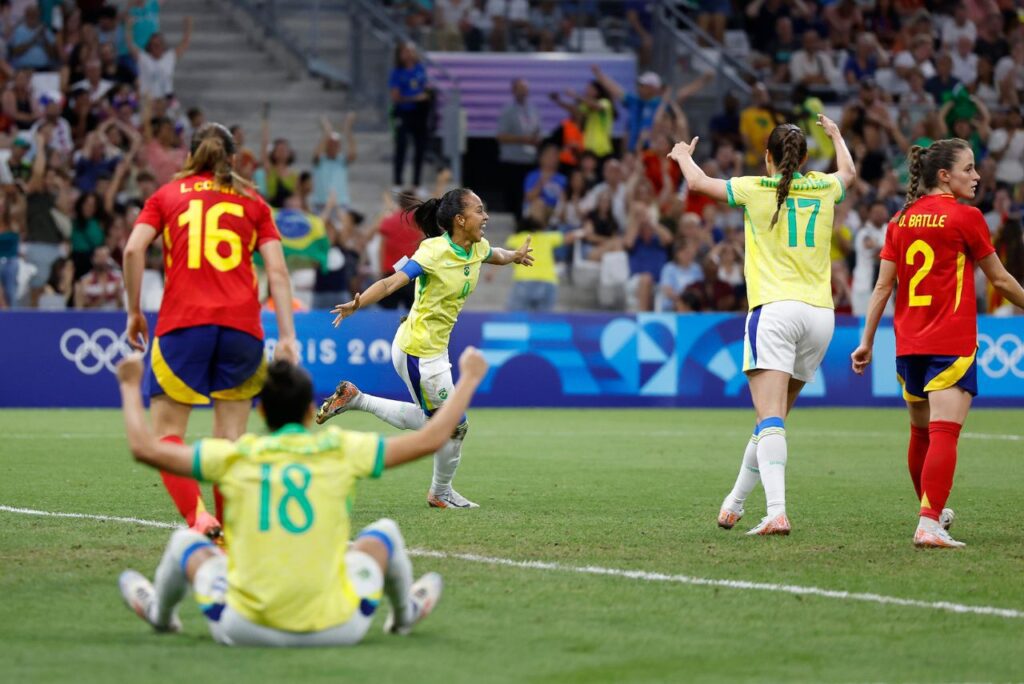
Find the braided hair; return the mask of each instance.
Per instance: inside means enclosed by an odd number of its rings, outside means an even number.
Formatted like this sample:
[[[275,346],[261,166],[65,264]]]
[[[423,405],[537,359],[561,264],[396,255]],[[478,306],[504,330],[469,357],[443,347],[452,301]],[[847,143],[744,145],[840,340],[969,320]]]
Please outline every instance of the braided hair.
[[[938,172],[944,169],[948,170],[952,168],[960,151],[965,149],[970,150],[970,143],[957,137],[935,141],[928,147],[913,145],[908,153],[908,167],[909,175],[905,202],[895,220],[898,222],[913,203],[929,190],[938,186]]]
[[[405,209],[405,213],[411,213],[415,222],[427,237],[438,237],[446,233],[451,234],[454,228],[454,218],[463,212],[465,197],[473,191],[466,188],[455,188],[447,192],[439,198],[432,198]]]
[[[767,146],[778,171],[781,175],[776,192],[776,208],[769,226],[769,231],[773,229],[777,221],[780,210],[788,195],[793,177],[807,155],[807,144],[805,136],[801,128],[793,124],[782,124],[775,127],[769,138]]]

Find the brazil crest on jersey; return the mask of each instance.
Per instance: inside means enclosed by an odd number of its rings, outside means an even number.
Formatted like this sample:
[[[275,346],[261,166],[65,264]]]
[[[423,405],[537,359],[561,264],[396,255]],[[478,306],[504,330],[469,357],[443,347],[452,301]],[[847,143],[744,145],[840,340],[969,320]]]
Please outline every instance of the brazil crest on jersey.
[[[399,329],[396,340],[401,350],[410,355],[421,358],[437,357],[447,349],[451,332],[466,300],[477,284],[481,264],[491,256],[491,247],[485,238],[471,245],[468,251],[456,244],[446,235],[423,240],[411,260],[423,270],[416,280],[415,300],[408,317]]]

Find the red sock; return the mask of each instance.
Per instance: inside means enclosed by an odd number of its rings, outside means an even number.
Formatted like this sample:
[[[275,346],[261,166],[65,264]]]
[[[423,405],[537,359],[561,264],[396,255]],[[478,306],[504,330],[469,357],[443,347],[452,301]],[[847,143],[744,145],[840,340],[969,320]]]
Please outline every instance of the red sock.
[[[924,466],[927,452],[929,447],[929,428],[922,428],[911,425],[910,430],[910,437],[908,449],[908,467],[915,491],[918,502],[922,498],[921,480],[922,470]]]
[[[223,497],[218,486],[214,484],[213,491],[215,506],[215,514],[218,521],[223,521]]]
[[[929,425],[929,445],[921,479],[923,494],[922,492],[920,515],[937,521],[951,491],[957,458],[957,444],[961,425],[948,421],[931,421]]]
[[[164,472],[160,472],[163,482],[175,505],[190,527],[195,523],[197,511],[201,504],[201,493],[198,483],[192,479]],[[182,437],[170,435],[163,437],[161,441],[177,444],[184,444]]]

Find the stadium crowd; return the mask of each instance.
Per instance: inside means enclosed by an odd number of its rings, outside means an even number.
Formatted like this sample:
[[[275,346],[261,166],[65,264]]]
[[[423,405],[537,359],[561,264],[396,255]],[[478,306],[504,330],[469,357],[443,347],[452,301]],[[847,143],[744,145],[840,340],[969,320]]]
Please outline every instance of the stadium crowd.
[[[751,81],[749,98],[726,95],[699,148],[707,174],[718,177],[763,173],[765,140],[777,122],[797,122],[809,136],[808,170],[834,169],[832,144],[814,122],[820,111],[839,121],[860,175],[837,210],[832,247],[836,309],[862,314],[875,278],[887,220],[903,205],[909,147],[955,135],[971,142],[982,178],[973,203],[984,213],[1000,255],[1011,274],[1024,279],[1021,205],[1024,197],[1024,19],[1011,0],[974,0],[970,2],[756,0],[748,3],[694,0],[678,4],[717,40],[740,33],[758,78]],[[5,81],[0,124],[10,152],[0,170],[0,305],[105,308],[121,306],[120,255],[131,223],[145,199],[181,165],[190,131],[204,120],[201,109],[180,104],[173,92],[174,63],[188,47],[190,25],[176,47],[163,41],[157,0],[132,0],[120,8],[93,2],[5,2],[0,31],[6,42],[0,75]],[[637,83],[619,83],[595,67],[592,80],[569,92],[548,95],[566,111],[556,130],[542,130],[527,81],[514,82],[496,133],[505,205],[515,214],[518,231],[508,243],[516,248],[529,232],[538,258],[534,269],[517,268],[509,305],[515,309],[549,309],[557,303],[560,282],[597,293],[596,306],[646,311],[741,311],[745,308],[743,211],[688,191],[677,167],[665,157],[674,142],[692,136],[685,103],[707,89],[711,74],[672,89],[655,71],[641,70]],[[336,130],[326,118],[312,168],[301,168],[287,139],[272,140],[268,124],[262,129],[258,153],[246,147],[245,131],[232,129],[241,149],[237,171],[252,180],[285,221],[310,238],[288,256],[301,305],[326,309],[412,252],[420,236],[393,200],[428,195],[421,178],[429,131],[430,83],[415,50],[401,48],[389,81],[396,143],[392,191],[406,188],[402,170],[412,148],[411,193],[387,193],[379,218],[365,222],[348,197],[348,172],[357,155],[350,115]],[[569,50],[579,17],[622,32],[622,45],[636,51],[642,69],[650,60],[653,2],[642,0],[601,5],[601,21],[589,3],[512,0],[420,0],[387,3],[424,47],[447,50]],[[150,310],[159,303],[161,257],[156,245],[147,270],[143,298]],[[997,296],[980,287],[981,310],[1008,312]],[[409,306],[410,288],[383,305]],[[449,183],[445,173],[438,178],[438,191]]]

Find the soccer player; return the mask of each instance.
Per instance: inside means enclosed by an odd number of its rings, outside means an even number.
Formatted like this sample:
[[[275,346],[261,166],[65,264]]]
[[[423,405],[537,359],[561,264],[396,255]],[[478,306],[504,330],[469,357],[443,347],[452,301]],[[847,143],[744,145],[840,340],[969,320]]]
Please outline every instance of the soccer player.
[[[392,607],[384,631],[403,635],[429,614],[439,599],[443,583],[438,573],[429,573],[412,583],[412,568],[402,535],[393,520],[381,519],[363,529],[349,545],[349,508],[356,479],[380,476],[385,467],[391,468],[433,452],[448,440],[488,367],[479,351],[469,347],[460,358],[461,379],[443,408],[416,433],[385,439],[373,434],[346,432],[333,427],[316,434],[308,433],[314,414],[312,382],[307,373],[287,362],[274,361],[260,395],[260,410],[272,435],[246,435],[237,441],[207,439],[190,446],[158,440],[145,423],[140,390],[142,363],[137,355],[119,364],[118,375],[129,446],[136,459],[164,471],[222,484],[228,554],[202,535],[186,528],[174,532],[156,571],[155,586],[134,570],[125,570],[118,581],[124,600],[135,612],[158,631],[181,631],[177,608],[190,584],[216,642],[227,645],[298,646],[354,645],[363,639],[384,590]]]
[[[333,309],[335,326],[364,306],[373,304],[416,279],[418,283],[412,308],[398,330],[392,346],[392,365],[407,387],[414,403],[394,401],[362,393],[350,382],[342,380],[333,394],[324,400],[315,419],[320,424],[349,409],[368,411],[396,428],[417,430],[449,398],[453,384],[447,344],[459,313],[477,283],[482,263],[505,265],[514,263],[529,266],[533,263],[529,238],[515,251],[491,247],[484,236],[488,215],[480,198],[468,188],[456,188],[409,209],[415,221],[426,236],[410,261],[395,264],[395,273],[376,282],[352,300]],[[438,508],[475,508],[479,506],[455,491],[451,484],[461,457],[462,445],[468,429],[468,421],[464,415],[448,442],[435,453],[432,483],[427,495],[428,505]]]
[[[1018,307],[1024,307],[1024,289],[1003,267],[991,243],[987,225],[979,209],[957,202],[973,198],[980,178],[970,144],[960,138],[935,141],[929,148],[914,146],[910,150],[908,191],[904,207],[888,226],[878,277],[869,305],[860,345],[851,355],[853,371],[861,375],[871,361],[874,336],[887,301],[896,287],[895,333],[896,337],[896,371],[910,415],[908,466],[919,505],[919,523],[912,540],[920,547],[960,548],[965,544],[953,539],[947,531],[952,521],[952,510],[944,507],[951,491],[956,463],[959,434],[977,390],[977,318],[974,279],[975,263],[1000,293]]]
[[[856,177],[855,165],[836,124],[821,114],[817,120],[836,146],[838,172],[830,175],[813,172],[801,176],[798,169],[807,159],[807,142],[800,128],[791,124],[778,125],[769,136],[765,159],[768,176],[735,177],[727,181],[709,178],[691,157],[698,139],[676,144],[669,156],[679,163],[690,190],[744,208],[747,251],[744,268],[750,308],[745,325],[744,362],[757,422],[745,451],[736,484],[721,506],[717,525],[730,530],[743,515],[745,500],[759,479],[764,485],[768,514],[747,534],[756,535],[788,535],[791,527],[786,511],[785,470],[788,457],[785,420],[803,386],[813,378],[825,354],[834,330],[834,307],[831,289],[830,246],[835,205],[843,200],[846,188]]]
[[[274,358],[297,361],[290,282],[278,233],[268,206],[249,184],[232,171],[236,144],[227,129],[216,123],[206,123],[194,133],[185,169],[148,199],[133,228],[124,253],[124,277],[128,301],[127,338],[132,347],[142,352],[148,344],[148,325],[140,309],[141,278],[148,246],[158,235],[162,236],[166,277],[165,289],[152,345],[149,391],[154,428],[163,440],[181,445],[192,406],[214,404],[213,436],[235,440],[244,433],[253,398],[259,392],[266,372],[262,329],[253,254],[257,250],[263,258],[279,325],[279,339]],[[164,484],[188,525],[213,537],[219,536],[220,496],[215,488],[217,518],[206,511],[197,482],[171,473],[162,473]]]

